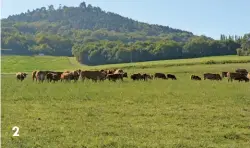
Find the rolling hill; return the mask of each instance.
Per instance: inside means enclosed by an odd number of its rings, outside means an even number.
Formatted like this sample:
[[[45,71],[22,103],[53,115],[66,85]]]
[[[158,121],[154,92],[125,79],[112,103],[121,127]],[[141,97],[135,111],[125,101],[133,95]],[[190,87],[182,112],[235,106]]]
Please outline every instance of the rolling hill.
[[[236,36],[231,36],[227,37],[222,34],[221,40],[217,40],[204,36],[196,36],[191,32],[173,28],[172,27],[153,24],[149,24],[137,21],[131,19],[112,12],[107,12],[98,7],[83,2],[77,7],[60,6],[57,10],[51,4],[48,8],[44,7],[39,8],[16,15],[12,15],[7,18],[1,20],[2,25],[1,40],[2,49],[13,49],[10,51],[2,51],[3,54],[30,55],[41,53],[54,56],[75,56],[78,62],[89,65],[111,64],[118,63],[137,62],[187,58],[194,58],[208,56],[233,55],[249,55],[248,46],[245,46],[250,33],[242,37]]]

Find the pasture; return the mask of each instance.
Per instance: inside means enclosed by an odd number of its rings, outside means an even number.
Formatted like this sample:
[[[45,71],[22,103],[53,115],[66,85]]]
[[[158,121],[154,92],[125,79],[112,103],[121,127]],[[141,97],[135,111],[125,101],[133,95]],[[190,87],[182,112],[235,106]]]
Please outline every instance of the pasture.
[[[250,83],[240,82],[227,82],[226,78],[221,81],[190,81],[190,75],[195,74],[201,76],[206,72],[210,72],[221,73],[221,71],[233,71],[237,68],[241,67],[250,70],[250,63],[239,64],[219,64],[207,65],[201,64],[180,66],[147,68],[125,69],[129,74],[139,72],[153,73],[156,72],[171,73],[177,76],[177,81],[167,80],[156,80],[132,82],[129,78],[124,80],[124,82],[111,82],[107,81],[94,83],[90,81],[71,83],[47,83],[39,84],[31,81],[30,75],[22,82],[17,82],[14,75],[2,75],[2,147],[62,147],[66,148],[71,147],[122,147],[126,148],[143,147],[165,147],[182,148],[197,147],[211,147],[226,148],[231,147],[244,148],[248,148],[250,144]],[[13,126],[19,126],[19,137],[12,137],[14,132],[11,130]],[[23,69],[16,70],[4,67],[3,72],[24,71]],[[23,65],[25,71],[30,71],[34,69],[27,66]]]
[[[42,56],[2,56],[1,59],[2,69],[1,67],[2,73],[15,73],[20,71],[25,72],[31,72],[36,69],[37,70],[58,70],[65,71],[63,70],[84,69],[94,69],[113,68],[117,68],[134,69],[138,70],[148,68],[160,68],[178,66],[204,65],[224,64],[233,63],[250,63],[250,56],[222,56],[208,57],[188,59],[168,60],[157,61],[143,62],[133,63],[117,64],[113,64],[94,66],[89,66],[80,64],[76,61],[74,57],[64,57]]]

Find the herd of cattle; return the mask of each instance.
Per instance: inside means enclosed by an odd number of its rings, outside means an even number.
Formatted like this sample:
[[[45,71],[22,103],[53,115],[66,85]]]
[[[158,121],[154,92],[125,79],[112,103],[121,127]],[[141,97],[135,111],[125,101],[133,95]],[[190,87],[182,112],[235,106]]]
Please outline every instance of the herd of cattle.
[[[114,81],[119,80],[123,81],[123,78],[128,78],[128,74],[121,69],[102,70],[98,71],[99,70],[92,70],[94,71],[87,70],[83,71],[79,69],[80,70],[70,71],[59,72],[53,71],[33,71],[32,74],[32,80],[35,81],[42,82],[46,80],[49,82],[64,81],[75,81],[75,82],[80,79],[84,80],[87,79],[93,80],[95,82],[99,80],[99,81],[103,81],[107,79],[111,81]],[[220,74],[208,73],[203,74],[204,78],[205,81],[206,79],[213,80],[222,80],[223,77],[227,77],[229,82],[230,81],[236,80],[241,81],[249,82],[250,77],[250,73],[245,69],[236,69],[235,72],[222,72],[220,76]],[[153,75],[147,74],[135,73],[129,77],[133,80],[142,80],[146,81],[149,79],[168,79],[177,80],[176,76],[172,74],[156,73]],[[16,75],[17,80],[21,80],[22,81],[26,78],[28,74],[23,72],[18,72]],[[201,80],[201,77],[195,75],[191,75],[191,80]]]

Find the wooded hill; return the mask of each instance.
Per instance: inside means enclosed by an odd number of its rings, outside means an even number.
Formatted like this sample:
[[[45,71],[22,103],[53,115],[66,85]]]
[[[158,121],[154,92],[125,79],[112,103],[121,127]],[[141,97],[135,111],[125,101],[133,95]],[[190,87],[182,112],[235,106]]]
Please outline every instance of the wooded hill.
[[[95,65],[97,64],[118,63],[122,62],[156,60],[179,58],[184,58],[217,55],[237,54],[237,47],[239,55],[246,55],[250,53],[247,40],[250,36],[249,33],[243,37],[233,36],[226,37],[222,35],[221,40],[217,40],[204,36],[196,36],[190,32],[165,26],[148,24],[130,19],[111,12],[106,12],[100,8],[83,2],[77,7],[60,6],[56,10],[52,4],[46,8],[44,7],[16,15],[13,15],[1,20],[2,26],[1,41],[2,49],[12,49],[12,51],[2,51],[2,54],[8,54],[29,55],[41,53],[58,56],[70,56],[73,54],[82,63]]]

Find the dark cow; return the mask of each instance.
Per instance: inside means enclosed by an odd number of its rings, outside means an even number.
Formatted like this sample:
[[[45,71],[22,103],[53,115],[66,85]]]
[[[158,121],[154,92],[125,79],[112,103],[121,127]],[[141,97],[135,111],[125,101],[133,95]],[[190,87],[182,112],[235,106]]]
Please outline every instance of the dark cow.
[[[167,74],[167,80],[168,78],[173,80],[177,80],[176,76],[171,74]]]
[[[109,74],[107,75],[107,79],[114,81],[121,79],[119,80],[123,81],[123,76],[124,78],[123,74],[119,73],[115,73],[117,74]]]
[[[85,70],[87,71],[81,71],[80,76],[84,82],[85,78],[90,79],[96,82],[98,80],[102,81],[106,79],[106,73],[98,71],[89,71]]]
[[[228,72],[227,75],[228,79],[228,83],[230,80],[232,82],[234,80],[238,80],[239,82],[244,80],[245,81],[247,82],[248,80],[246,79],[248,79],[246,75],[244,73],[240,73],[236,72],[237,73],[233,72]]]
[[[148,74],[144,73],[142,76],[144,81],[147,81],[149,79],[153,79],[153,76],[152,76]]]
[[[154,75],[154,79],[155,78],[167,79],[166,75],[162,73],[155,73]]]
[[[136,74],[132,74],[130,77],[131,79],[135,81],[136,80],[141,80],[143,76],[141,75],[143,74],[138,73]]]
[[[16,79],[22,81],[25,79],[28,74],[27,73],[19,72],[17,73],[16,74]]]
[[[46,76],[46,78],[48,81],[49,82],[54,81],[52,82],[59,81],[61,78],[61,74],[64,72],[50,72],[52,73],[48,73]]]
[[[233,80],[238,80],[240,83],[242,81],[249,82],[249,78],[248,78],[244,76],[240,77],[237,77]]]
[[[219,74],[205,73],[204,76],[204,80],[208,79],[211,80],[222,80],[221,76]]]
[[[201,80],[201,78],[200,77],[195,75],[191,75],[191,80]]]
[[[227,77],[227,73],[229,72],[222,72],[222,78]]]
[[[244,74],[247,75],[248,73],[249,72],[245,69],[236,69],[235,72],[238,73]]]

